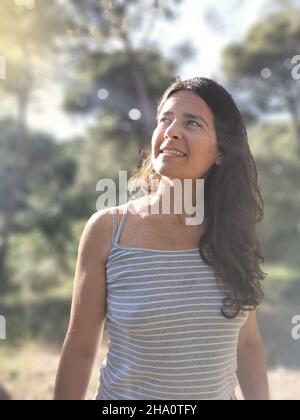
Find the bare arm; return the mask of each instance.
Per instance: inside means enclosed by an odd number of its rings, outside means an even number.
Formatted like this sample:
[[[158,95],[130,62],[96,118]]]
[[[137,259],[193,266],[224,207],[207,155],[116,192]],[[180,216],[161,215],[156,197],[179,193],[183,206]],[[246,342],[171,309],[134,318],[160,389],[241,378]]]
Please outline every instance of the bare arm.
[[[256,319],[256,311],[251,311],[248,319],[241,329],[238,342],[237,361],[238,362],[237,377],[245,400],[269,400],[269,389],[268,384],[266,359],[264,346],[261,338]]]
[[[54,400],[80,400],[85,398],[99,342],[100,336],[102,335],[105,317],[105,301],[106,291],[105,268],[105,244],[104,237],[108,234],[109,218],[108,211],[104,209],[93,215],[86,224],[79,245],[78,255],[75,273],[70,320],[64,343],[56,379]]]

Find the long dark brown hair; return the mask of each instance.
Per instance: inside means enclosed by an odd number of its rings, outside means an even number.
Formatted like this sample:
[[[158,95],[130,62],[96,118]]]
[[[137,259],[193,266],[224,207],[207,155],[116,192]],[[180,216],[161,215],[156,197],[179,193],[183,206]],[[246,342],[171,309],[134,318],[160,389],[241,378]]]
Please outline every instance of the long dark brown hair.
[[[179,91],[191,91],[200,96],[210,108],[214,116],[214,126],[217,137],[218,147],[224,157],[221,166],[214,164],[205,180],[204,197],[205,231],[200,240],[199,247],[200,254],[204,261],[214,269],[217,279],[228,285],[232,293],[225,298],[221,310],[224,317],[235,318],[240,311],[252,311],[261,303],[264,297],[260,282],[268,275],[260,269],[260,264],[264,262],[256,232],[256,224],[263,220],[264,203],[258,185],[256,166],[249,147],[247,132],[241,115],[232,97],[221,85],[214,81],[203,77],[196,77],[183,81],[178,79],[169,86],[160,99],[158,104],[156,117],[157,121],[165,101]],[[151,155],[148,155],[130,177],[128,192],[132,193],[141,180],[148,188],[148,194],[152,189],[151,176],[154,172],[151,160]],[[160,179],[160,175],[156,173],[156,178]]]

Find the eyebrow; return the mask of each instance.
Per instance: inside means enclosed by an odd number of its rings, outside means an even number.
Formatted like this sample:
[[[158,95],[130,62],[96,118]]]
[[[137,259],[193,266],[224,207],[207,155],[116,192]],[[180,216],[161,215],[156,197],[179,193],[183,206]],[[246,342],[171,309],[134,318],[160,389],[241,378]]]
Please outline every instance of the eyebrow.
[[[185,118],[189,118],[196,119],[203,121],[206,125],[208,128],[208,124],[205,119],[201,116],[188,113],[185,113],[184,116]],[[170,111],[167,111],[162,114],[162,116],[171,116],[175,115]]]

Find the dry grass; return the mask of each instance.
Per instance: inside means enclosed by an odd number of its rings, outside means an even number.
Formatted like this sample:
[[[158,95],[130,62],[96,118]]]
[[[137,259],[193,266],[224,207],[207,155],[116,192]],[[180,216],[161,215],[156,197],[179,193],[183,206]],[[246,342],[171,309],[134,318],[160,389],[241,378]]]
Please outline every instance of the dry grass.
[[[55,378],[59,361],[59,352],[55,351],[38,344],[25,344],[19,351],[12,351],[7,349],[0,352],[0,384],[4,385],[6,390],[15,400],[49,400],[53,399]],[[101,362],[105,356],[106,352],[106,347],[102,346],[99,351],[93,372],[87,396],[88,399],[92,399],[98,384],[98,372]],[[0,400],[1,398],[1,390],[0,392]]]

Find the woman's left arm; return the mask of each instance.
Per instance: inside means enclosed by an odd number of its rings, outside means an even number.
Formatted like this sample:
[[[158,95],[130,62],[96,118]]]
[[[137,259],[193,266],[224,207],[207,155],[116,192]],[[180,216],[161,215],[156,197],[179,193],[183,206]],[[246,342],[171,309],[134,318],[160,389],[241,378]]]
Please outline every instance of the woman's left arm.
[[[265,350],[257,324],[256,315],[256,310],[250,312],[247,320],[240,331],[238,342],[237,355],[237,377],[245,400],[270,400],[269,391]]]

